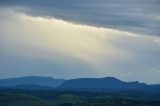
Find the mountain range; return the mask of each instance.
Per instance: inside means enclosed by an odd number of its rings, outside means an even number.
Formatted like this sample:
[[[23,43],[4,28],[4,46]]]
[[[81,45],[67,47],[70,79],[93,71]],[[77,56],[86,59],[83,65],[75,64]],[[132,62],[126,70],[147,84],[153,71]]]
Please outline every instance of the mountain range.
[[[80,78],[67,80],[61,79],[57,79],[50,77],[31,76],[26,77],[15,78],[1,79],[0,82],[0,88],[20,89],[39,90],[37,89],[44,90],[49,90],[53,89],[60,90],[74,90],[93,91],[107,91],[111,92],[128,91],[136,91],[154,93],[160,93],[160,84],[154,84],[150,85],[143,83],[139,83],[138,81],[132,82],[128,82],[122,81],[118,79],[113,77],[95,78]]]

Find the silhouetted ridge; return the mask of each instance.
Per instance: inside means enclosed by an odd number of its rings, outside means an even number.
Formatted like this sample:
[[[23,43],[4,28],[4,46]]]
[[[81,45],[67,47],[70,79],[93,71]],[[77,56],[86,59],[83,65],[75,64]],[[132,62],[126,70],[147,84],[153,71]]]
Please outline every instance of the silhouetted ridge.
[[[100,90],[105,91],[105,90],[122,91],[131,91],[129,90],[135,91],[152,92],[153,92],[157,93],[156,92],[160,91],[160,85],[148,85],[144,83],[139,83],[138,81],[134,82],[125,82],[120,80],[113,77],[106,77],[102,78],[83,78],[67,80],[58,87],[62,89],[79,90],[97,90],[95,91]]]
[[[60,87],[63,88],[111,88],[115,87],[113,88],[118,88],[125,84],[125,83],[113,77],[105,77],[103,78],[83,78],[68,80],[63,83]]]
[[[13,78],[4,79],[0,80],[0,87],[8,87],[12,86],[27,85],[34,85],[45,86],[52,87],[56,87],[63,83],[65,81],[62,79],[55,79],[51,77],[47,77],[33,76],[26,76],[28,77]]]
[[[47,77],[31,76],[27,76],[29,77],[12,78],[4,79],[0,80],[0,88],[4,88],[19,89],[31,89],[35,90],[42,89],[46,90],[53,89],[53,88],[59,90],[75,90],[94,91],[108,91],[108,92],[131,91],[149,92],[152,93],[159,93],[160,89],[160,85],[158,84],[146,85],[148,84],[142,83],[137,82],[139,81],[131,82],[125,82],[113,77],[95,78],[80,78],[68,80],[59,79],[55,79],[51,77]]]

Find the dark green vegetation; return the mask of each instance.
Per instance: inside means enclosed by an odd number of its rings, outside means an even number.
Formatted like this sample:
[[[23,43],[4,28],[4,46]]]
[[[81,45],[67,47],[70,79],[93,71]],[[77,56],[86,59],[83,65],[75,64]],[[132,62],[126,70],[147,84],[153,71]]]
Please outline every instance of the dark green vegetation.
[[[51,91],[39,90],[34,90],[36,91],[30,90],[12,90],[2,89],[4,90],[0,90],[0,106],[160,106],[160,95],[152,94],[141,93],[141,94],[137,92],[133,92],[127,93],[128,92],[114,93],[90,92],[70,91],[57,91],[49,90]]]

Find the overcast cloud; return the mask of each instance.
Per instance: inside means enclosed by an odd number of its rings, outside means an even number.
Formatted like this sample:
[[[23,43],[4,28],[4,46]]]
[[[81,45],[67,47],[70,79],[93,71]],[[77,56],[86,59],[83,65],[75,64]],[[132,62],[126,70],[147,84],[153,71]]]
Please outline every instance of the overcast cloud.
[[[54,0],[24,0],[0,0],[0,4],[3,6],[18,6],[28,8],[24,11],[33,15],[44,16],[48,16],[52,17],[53,16],[57,18],[68,20],[73,22],[87,24],[102,27],[108,27],[121,30],[130,31],[135,33],[139,33],[148,35],[152,36],[153,35],[160,36],[160,30],[159,32],[160,26],[160,5],[160,1],[158,0],[105,0]]]

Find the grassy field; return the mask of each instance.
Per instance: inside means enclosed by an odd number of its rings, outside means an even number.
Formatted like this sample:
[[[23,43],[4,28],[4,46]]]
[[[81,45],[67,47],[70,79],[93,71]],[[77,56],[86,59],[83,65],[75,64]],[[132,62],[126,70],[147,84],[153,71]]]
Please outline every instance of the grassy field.
[[[153,94],[155,95],[150,94],[130,92],[128,93],[110,93],[90,92],[70,91],[56,91],[52,90],[48,91],[38,90],[40,91],[19,90],[0,90],[0,106],[160,106],[160,95]]]

